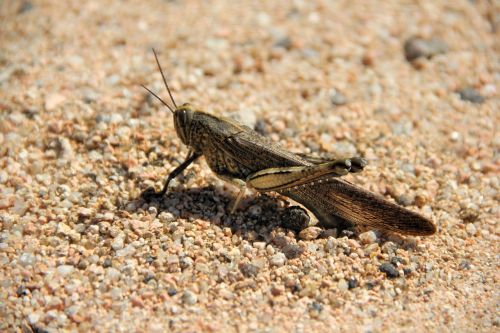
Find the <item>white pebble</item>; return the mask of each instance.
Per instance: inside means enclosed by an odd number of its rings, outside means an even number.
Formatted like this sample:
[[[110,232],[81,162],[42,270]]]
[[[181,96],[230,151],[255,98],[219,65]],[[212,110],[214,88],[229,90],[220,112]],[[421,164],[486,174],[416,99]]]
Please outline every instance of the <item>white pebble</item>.
[[[372,231],[367,231],[369,232],[365,232],[359,235],[359,239],[360,239],[362,243],[367,244],[371,244],[376,242],[377,240],[377,235]]]
[[[270,260],[270,263],[271,265],[280,267],[284,265],[286,262],[286,257],[283,253],[280,253],[273,255]]]
[[[348,286],[349,288],[347,281],[344,279],[342,279],[338,282],[338,286],[337,284],[339,290],[344,291],[348,290]]]
[[[466,232],[470,235],[475,235],[477,233],[477,229],[473,223],[470,223],[466,225]]]
[[[74,271],[74,266],[70,265],[61,265],[57,267],[57,272],[62,276],[66,276],[70,274]]]

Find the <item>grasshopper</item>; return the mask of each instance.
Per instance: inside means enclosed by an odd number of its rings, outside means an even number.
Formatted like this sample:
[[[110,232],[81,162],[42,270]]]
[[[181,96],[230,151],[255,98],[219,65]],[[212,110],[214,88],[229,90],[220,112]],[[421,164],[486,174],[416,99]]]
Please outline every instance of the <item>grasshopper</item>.
[[[182,143],[190,148],[185,160],[169,174],[161,191],[157,192],[151,188],[144,193],[146,197],[156,196],[161,198],[167,191],[170,181],[180,174],[194,161],[203,156],[211,170],[219,177],[236,184],[241,188],[231,210],[232,214],[245,192],[245,186],[262,193],[273,191],[290,198],[303,205],[317,217],[321,226],[335,228],[353,227],[357,229],[375,229],[410,235],[433,235],[437,228],[428,218],[402,207],[351,183],[341,177],[349,173],[361,172],[368,162],[359,157],[331,160],[324,160],[292,153],[246,126],[230,119],[213,115],[196,109],[189,102],[177,107],[155,51],[153,51],[157,65],[173,106],[173,108],[147,87],[143,87],[169,109],[173,116],[175,130]]]

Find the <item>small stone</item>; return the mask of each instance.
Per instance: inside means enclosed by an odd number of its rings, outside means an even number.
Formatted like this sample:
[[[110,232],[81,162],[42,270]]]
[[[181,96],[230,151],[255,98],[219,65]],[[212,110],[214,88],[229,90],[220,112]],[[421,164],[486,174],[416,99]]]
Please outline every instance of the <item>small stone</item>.
[[[349,278],[351,279],[348,279],[348,285],[349,289],[353,289],[357,287],[358,286],[358,282],[357,279],[353,278]]]
[[[278,296],[284,294],[285,290],[285,287],[282,285],[276,285],[271,287],[271,294],[274,296]]]
[[[357,150],[355,146],[351,143],[347,141],[337,141],[339,142],[335,142],[332,146],[332,149],[337,155],[342,156],[353,156],[357,155]]]
[[[282,249],[283,252],[287,259],[293,259],[299,257],[303,252],[304,254],[304,249],[301,247],[295,244],[286,244]]]
[[[288,36],[281,36],[274,42],[273,47],[278,48],[282,48],[288,50],[290,50],[291,49],[293,44],[291,38]]]
[[[384,273],[385,273],[387,277],[391,278],[395,278],[399,277],[399,272],[395,267],[394,265],[388,262],[384,263],[379,266],[379,270]]]
[[[348,282],[344,279],[340,279],[337,285],[338,289],[342,291],[345,291],[349,289],[349,287]]]
[[[119,257],[127,257],[133,255],[135,252],[135,248],[131,243],[124,248],[117,251],[116,250],[116,255]]]
[[[194,305],[197,301],[197,296],[192,292],[188,290],[186,290],[183,295],[182,298],[183,303],[190,305]]]
[[[77,241],[81,239],[81,235],[74,230],[69,226],[66,224],[61,222],[61,223],[58,224],[57,230],[57,234],[61,236],[61,235],[69,238],[74,241]]]
[[[33,324],[37,323],[40,317],[40,314],[38,313],[30,313],[27,317],[29,323],[33,325]]]
[[[183,257],[179,260],[180,267],[183,269],[186,269],[193,266],[194,261],[193,260],[193,259],[187,256]],[[199,269],[201,268],[197,266],[197,270],[200,271],[204,270],[203,269]]]
[[[462,89],[457,91],[457,92],[462,100],[477,104],[482,104],[485,100],[485,99],[478,91],[473,88],[469,87]]]
[[[466,225],[466,231],[468,234],[473,236],[474,235],[477,233],[477,229],[473,223],[470,223]]]
[[[375,232],[373,231],[369,231],[361,234],[359,236],[360,241],[365,244],[371,244],[376,242],[377,240],[377,236]]]
[[[242,274],[246,277],[252,277],[257,275],[259,270],[259,267],[250,263],[239,264],[239,268]]]
[[[277,253],[271,257],[270,262],[271,265],[279,267],[283,266],[286,262],[287,258],[286,257],[283,253]]]
[[[121,272],[118,270],[112,267],[108,267],[106,271],[107,278],[110,280],[114,281],[119,279],[121,275]]]
[[[19,258],[19,262],[22,266],[26,267],[27,266],[33,266],[36,261],[36,257],[31,253],[26,252],[26,253],[21,254],[21,255]]]
[[[169,287],[167,291],[167,294],[171,297],[176,295],[177,294],[177,290],[173,287]]]
[[[93,210],[89,208],[88,208],[83,207],[78,210],[78,215],[82,217],[88,217],[92,216]]]
[[[23,1],[20,6],[17,12],[19,14],[23,14],[32,10],[34,7],[32,3],[28,1]]]
[[[111,267],[112,266],[112,262],[110,258],[106,258],[104,261],[102,266],[105,268]]]
[[[400,205],[407,206],[413,205],[415,201],[415,195],[409,194],[401,194],[397,199],[397,201]]]
[[[322,231],[322,229],[318,227],[309,227],[307,228],[302,230],[299,234],[299,238],[305,240],[313,240],[317,238],[318,238]]]
[[[343,105],[347,103],[347,98],[339,91],[334,89],[331,94],[330,99],[331,103],[335,106],[338,106]]]
[[[470,270],[471,268],[471,263],[467,260],[462,260],[459,265],[459,268],[462,270]]]
[[[62,95],[57,93],[55,93],[48,95],[45,99],[45,107],[46,111],[52,111],[58,107],[58,106],[64,102],[66,98]]]
[[[117,236],[113,241],[111,244],[111,247],[116,251],[123,249],[124,245],[124,240],[123,236]]]
[[[255,127],[257,123],[257,118],[256,114],[254,110],[249,108],[245,108],[240,111],[231,115],[232,118],[241,123],[251,128]]]
[[[17,296],[20,297],[28,295],[28,289],[24,286],[22,285],[18,287],[16,291]]]
[[[404,45],[404,50],[406,59],[410,62],[420,57],[431,58],[436,55],[446,53],[448,49],[448,47],[445,42],[438,38],[434,38],[427,40],[420,38],[416,37],[412,37],[407,40]]]
[[[74,271],[74,266],[70,265],[61,265],[57,267],[57,271],[62,277],[66,276],[70,274]]]

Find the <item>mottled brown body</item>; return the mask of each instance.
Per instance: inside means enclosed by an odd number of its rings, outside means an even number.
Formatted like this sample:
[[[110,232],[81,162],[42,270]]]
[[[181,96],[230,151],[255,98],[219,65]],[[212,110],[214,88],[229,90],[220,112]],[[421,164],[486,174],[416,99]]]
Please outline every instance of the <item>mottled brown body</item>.
[[[429,235],[435,233],[435,227],[430,220],[417,213],[413,212],[338,177],[327,176],[319,178],[314,182],[278,191],[282,195],[286,196],[302,204],[316,215],[322,225],[329,227],[337,227],[339,223],[347,222],[354,226],[359,226],[415,235]],[[190,146],[201,153],[205,158],[212,171],[225,179],[234,178],[244,181],[252,174],[264,169],[298,166],[311,166],[321,164],[317,161],[311,162],[311,160],[285,150],[281,146],[262,136],[248,127],[226,118],[218,117],[199,111],[194,111],[191,125],[193,133],[191,139]]]
[[[328,227],[346,227],[346,225],[390,231],[414,235],[432,235],[436,230],[434,224],[423,216],[388,201],[381,197],[352,184],[340,177],[350,172],[360,172],[367,162],[358,157],[329,161],[306,157],[292,153],[246,126],[229,119],[212,115],[195,109],[190,104],[184,104],[177,108],[155,53],[157,63],[174,107],[171,107],[149,89],[144,87],[162,102],[173,113],[176,132],[183,143],[190,147],[190,151],[185,161],[168,176],[162,191],[158,192],[150,191],[146,195],[163,195],[167,191],[169,182],[179,174],[200,156],[204,156],[211,170],[221,178],[251,187],[260,192],[275,191],[300,203],[316,215],[321,225]],[[244,192],[240,191],[233,210]]]

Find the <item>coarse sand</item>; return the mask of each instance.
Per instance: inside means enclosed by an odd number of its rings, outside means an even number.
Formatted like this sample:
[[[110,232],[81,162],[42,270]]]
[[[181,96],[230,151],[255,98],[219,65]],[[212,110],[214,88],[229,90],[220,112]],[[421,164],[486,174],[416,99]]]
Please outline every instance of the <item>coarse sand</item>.
[[[498,2],[482,0],[320,1],[139,1],[133,0],[89,1],[0,0],[0,331],[5,332],[398,332],[498,332],[500,324],[499,253],[499,158],[500,8]],[[188,150],[176,135],[170,113],[141,87],[141,83],[168,99],[151,50],[156,49],[178,104],[188,102],[208,112],[234,117],[292,151],[323,156],[364,156],[370,165],[350,181],[433,219],[438,231],[431,237],[410,237],[373,230],[355,234],[310,227],[300,232],[284,227],[289,199],[275,194],[259,195],[249,190],[235,214],[228,212],[239,189],[217,178],[201,158],[173,182],[164,200],[145,200],[140,194],[150,186],[160,189],[166,176],[184,160]]]

